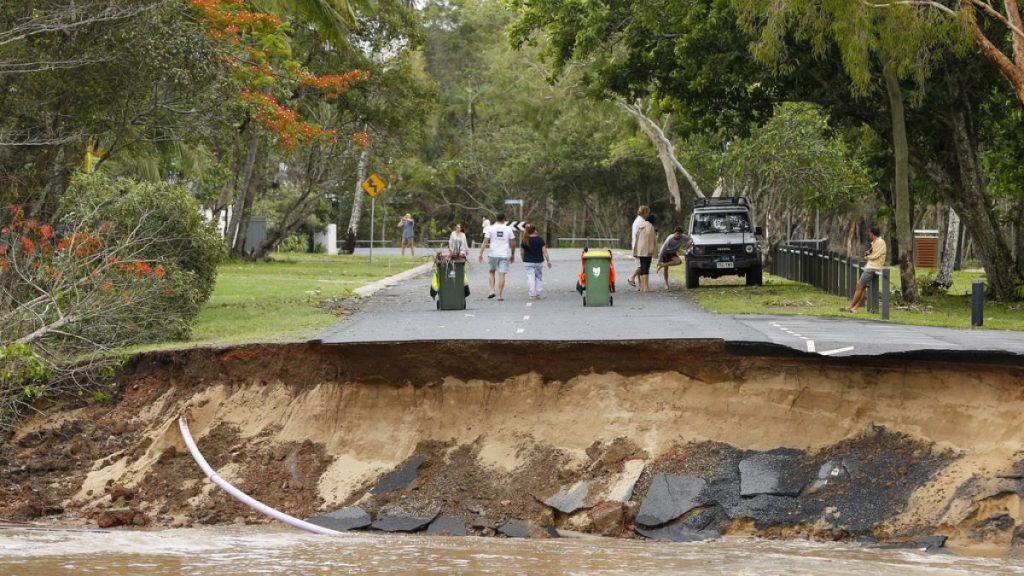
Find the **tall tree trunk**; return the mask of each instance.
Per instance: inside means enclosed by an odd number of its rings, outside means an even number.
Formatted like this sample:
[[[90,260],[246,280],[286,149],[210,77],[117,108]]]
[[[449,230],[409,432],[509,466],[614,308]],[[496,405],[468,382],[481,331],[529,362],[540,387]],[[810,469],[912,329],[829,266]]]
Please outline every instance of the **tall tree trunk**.
[[[895,204],[897,237],[901,248],[899,256],[901,283],[901,291],[904,302],[911,303],[917,302],[919,298],[916,284],[915,269],[913,258],[913,229],[911,213],[909,186],[909,147],[907,139],[904,105],[899,81],[894,70],[887,66],[883,73],[889,98],[893,129],[893,141],[895,168],[894,202]]]
[[[346,242],[345,246],[346,252],[350,254],[354,253],[355,247],[355,241],[358,233],[361,216],[362,205],[364,193],[361,187],[362,183],[367,177],[367,172],[369,152],[368,146],[361,151],[357,166],[357,178],[353,200],[353,207],[346,235]]]
[[[684,176],[694,194],[701,198],[706,197],[691,173],[677,160],[674,143],[667,137],[667,129],[670,116],[666,119],[665,128],[646,115],[639,102],[631,104],[619,99],[618,104],[636,119],[639,126],[655,147],[665,172],[668,191],[673,205],[674,219],[678,224],[682,221],[684,208],[679,184],[676,174],[677,169]]]
[[[1018,273],[1024,278],[1024,204],[1020,204],[1013,211],[1014,241],[1014,256]]]
[[[997,299],[1009,299],[1014,297],[1016,288],[1021,279],[1013,260],[1011,250],[1001,232],[987,193],[987,187],[980,164],[975,127],[972,120],[964,109],[954,109],[951,115],[953,137],[960,171],[961,189],[959,197],[952,200],[974,241],[985,269],[990,294]]]
[[[957,255],[957,251],[959,246],[959,238],[960,218],[954,209],[951,206],[948,210],[947,227],[938,273],[934,283],[935,286],[947,289],[952,286],[953,282],[952,274]]]
[[[238,232],[234,248],[234,252],[239,255],[248,256],[245,249],[249,227],[256,198],[262,185],[267,168],[266,163],[268,159],[267,148],[261,145],[258,150],[252,174],[243,193],[243,200],[242,209]]]
[[[226,244],[230,249],[234,250],[242,217],[246,193],[254,171],[259,145],[259,133],[255,127],[250,126],[249,140],[247,154],[242,173],[241,186],[235,190],[236,196],[225,235]]]

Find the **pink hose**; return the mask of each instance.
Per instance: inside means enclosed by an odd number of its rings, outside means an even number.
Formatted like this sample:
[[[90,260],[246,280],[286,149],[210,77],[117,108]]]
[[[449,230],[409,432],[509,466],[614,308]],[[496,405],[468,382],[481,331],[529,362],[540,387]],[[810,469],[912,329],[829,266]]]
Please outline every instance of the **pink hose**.
[[[340,535],[340,532],[301,520],[272,508],[258,501],[239,490],[222,478],[213,470],[199,451],[190,433],[185,416],[180,416],[179,421],[179,427],[183,439],[195,461],[210,480],[234,498],[254,509],[266,515],[299,529],[323,535]]]

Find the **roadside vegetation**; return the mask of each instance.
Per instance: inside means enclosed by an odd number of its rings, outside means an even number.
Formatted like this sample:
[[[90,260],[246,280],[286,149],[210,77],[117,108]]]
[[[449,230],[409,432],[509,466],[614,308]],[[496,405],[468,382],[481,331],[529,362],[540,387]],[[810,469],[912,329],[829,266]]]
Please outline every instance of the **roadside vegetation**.
[[[221,265],[213,295],[199,313],[191,340],[161,344],[160,348],[199,345],[222,345],[252,342],[277,342],[309,338],[319,331],[337,323],[347,309],[345,301],[355,297],[354,290],[364,285],[422,264],[424,260],[391,256],[375,257],[371,264],[366,256],[285,253],[272,255],[269,260],[262,262],[231,260]]]
[[[702,279],[700,288],[688,291],[700,306],[715,313],[732,314],[804,315],[808,316],[854,318],[861,320],[881,320],[880,315],[868,312],[866,303],[856,314],[842,313],[838,308],[849,305],[849,298],[833,295],[808,285],[765,273],[763,287],[745,286],[743,278]],[[960,328],[970,328],[972,282],[976,279],[985,279],[984,273],[977,269],[953,273],[954,285],[944,293],[922,294],[918,302],[912,305],[901,304],[894,293],[890,312],[890,322],[915,325]],[[985,301],[983,329],[1024,330],[1024,304],[1017,302],[990,301]],[[919,269],[918,281],[924,284],[935,271],[927,269]],[[675,279],[682,284],[685,275],[674,272]],[[896,278],[899,269],[891,268],[892,278]],[[893,290],[898,289],[898,281],[893,281]]]

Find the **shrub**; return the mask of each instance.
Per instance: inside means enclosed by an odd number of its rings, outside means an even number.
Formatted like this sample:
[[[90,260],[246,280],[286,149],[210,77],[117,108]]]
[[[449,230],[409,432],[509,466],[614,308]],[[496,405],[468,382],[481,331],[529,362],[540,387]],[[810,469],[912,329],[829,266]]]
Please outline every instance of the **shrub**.
[[[303,253],[307,252],[308,242],[306,235],[296,234],[287,237],[281,242],[280,247],[281,252],[296,253]]]
[[[162,264],[167,272],[167,281],[161,291],[163,315],[143,318],[137,329],[149,334],[144,340],[163,339],[183,339],[188,337],[191,323],[213,291],[217,266],[225,256],[225,247],[216,232],[215,225],[204,220],[198,204],[183,187],[164,183],[140,182],[128,179],[114,179],[102,174],[78,174],[73,180],[64,205],[65,225],[83,225],[94,229],[108,222],[121,236],[130,234],[146,240],[138,247],[135,257],[146,262]]]

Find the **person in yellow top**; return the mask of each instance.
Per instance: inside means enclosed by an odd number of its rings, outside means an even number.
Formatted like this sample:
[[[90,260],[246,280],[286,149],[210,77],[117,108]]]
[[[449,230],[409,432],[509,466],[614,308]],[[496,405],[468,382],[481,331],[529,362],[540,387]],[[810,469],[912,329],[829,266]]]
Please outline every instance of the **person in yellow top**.
[[[870,229],[871,247],[865,254],[866,264],[863,272],[857,284],[850,306],[839,309],[844,312],[855,313],[861,304],[865,295],[865,287],[874,280],[876,272],[880,271],[884,267],[887,254],[887,246],[885,242],[880,236],[880,229],[874,225]]]

